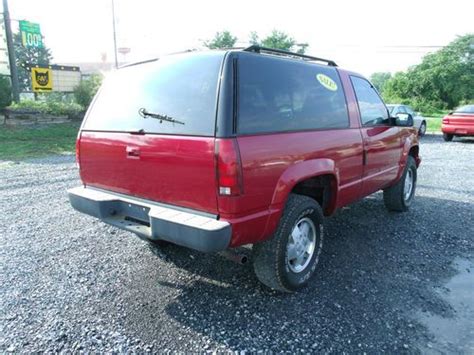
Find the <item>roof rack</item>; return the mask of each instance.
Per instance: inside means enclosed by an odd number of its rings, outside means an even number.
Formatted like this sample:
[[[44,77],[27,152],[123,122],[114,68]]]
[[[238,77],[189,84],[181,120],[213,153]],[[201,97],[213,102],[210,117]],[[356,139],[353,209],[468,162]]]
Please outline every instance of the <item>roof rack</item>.
[[[289,51],[264,47],[257,45],[253,45],[244,49],[243,50],[243,51],[259,53],[264,52],[295,57],[300,57],[300,58],[314,61],[318,61],[327,63],[327,65],[337,67],[337,65],[334,61],[316,57]]]

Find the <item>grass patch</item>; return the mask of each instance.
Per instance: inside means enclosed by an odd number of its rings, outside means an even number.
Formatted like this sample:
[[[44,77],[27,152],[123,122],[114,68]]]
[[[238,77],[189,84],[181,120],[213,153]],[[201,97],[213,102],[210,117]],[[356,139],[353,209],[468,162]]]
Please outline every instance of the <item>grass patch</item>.
[[[73,152],[75,149],[75,142],[80,123],[61,123],[45,125],[25,126],[0,126],[0,160],[21,160],[21,159]]]
[[[428,112],[421,112],[421,114],[423,117],[434,118],[441,118],[448,114],[451,111],[447,110],[436,110],[438,111]]]
[[[439,117],[426,117],[427,125],[427,131],[432,132],[437,132],[441,131],[442,118],[443,116]]]

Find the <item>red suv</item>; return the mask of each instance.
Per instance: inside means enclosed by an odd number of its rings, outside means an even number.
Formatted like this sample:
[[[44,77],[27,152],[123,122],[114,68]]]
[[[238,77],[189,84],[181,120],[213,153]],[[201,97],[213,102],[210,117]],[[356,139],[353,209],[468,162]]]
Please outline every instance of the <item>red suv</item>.
[[[411,116],[405,113],[392,118],[375,88],[361,75],[338,68],[333,61],[284,51],[253,46],[243,50],[225,50],[181,53],[121,68],[107,78],[87,113],[77,139],[77,160],[83,185],[68,191],[73,208],[152,241],[169,242],[204,252],[215,252],[253,243],[253,264],[257,277],[270,288],[283,291],[294,291],[306,284],[315,271],[323,245],[323,216],[331,215],[335,210],[382,189],[388,210],[406,211],[413,200],[420,161],[417,133]]]

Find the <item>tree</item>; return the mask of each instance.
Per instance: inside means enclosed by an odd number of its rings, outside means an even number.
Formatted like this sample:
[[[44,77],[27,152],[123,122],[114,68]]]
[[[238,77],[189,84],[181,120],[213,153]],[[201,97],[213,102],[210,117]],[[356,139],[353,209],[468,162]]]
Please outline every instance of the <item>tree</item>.
[[[292,37],[285,33],[277,30],[273,30],[270,35],[269,35],[262,40],[262,46],[276,49],[287,50],[291,50],[296,44],[296,40]]]
[[[10,80],[7,76],[0,75],[0,110],[2,110],[6,107],[10,105],[12,100],[12,93]]]
[[[205,46],[210,49],[229,48],[233,48],[237,40],[237,37],[233,36],[232,35],[229,31],[226,30],[222,32],[217,32],[212,40],[206,41],[204,42],[204,46]]]
[[[297,51],[297,53],[304,54],[308,46],[308,43],[299,43],[292,37],[286,33],[282,31],[277,30],[273,30],[270,35],[269,35],[262,40],[260,40],[258,34],[254,31],[250,32],[249,40],[250,44],[255,45],[259,45],[265,47],[284,50],[289,51]]]
[[[102,82],[102,76],[97,74],[96,74],[86,79],[81,80],[80,84],[74,89],[74,95],[76,102],[80,105],[85,109],[88,107],[100,86]]]
[[[425,56],[420,64],[409,68],[406,72],[397,74],[387,81],[384,90],[384,97],[391,98],[398,98],[411,101],[412,105],[421,110],[425,107],[440,109],[446,108],[451,109],[463,102],[474,101],[474,34],[468,34],[458,38],[438,51]]]
[[[259,38],[259,37],[256,31],[252,31],[250,34],[249,39],[249,43],[252,45],[261,45]]]
[[[384,89],[386,83],[391,77],[392,76],[390,72],[376,72],[371,75],[370,79],[375,88],[381,93],[385,90]]]
[[[36,48],[32,47],[28,48],[23,47],[20,33],[16,33],[13,37],[14,47],[16,58],[16,64],[18,69],[19,85],[20,91],[31,91],[31,73],[22,66],[22,64],[44,65],[48,65],[52,59],[52,55],[50,50],[46,47],[40,48]]]

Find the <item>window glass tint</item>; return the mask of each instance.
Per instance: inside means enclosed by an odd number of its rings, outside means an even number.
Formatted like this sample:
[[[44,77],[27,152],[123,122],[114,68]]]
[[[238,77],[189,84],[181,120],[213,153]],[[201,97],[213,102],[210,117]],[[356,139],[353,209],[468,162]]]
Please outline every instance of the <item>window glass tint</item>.
[[[246,134],[313,129],[327,129],[349,127],[349,122],[345,98],[341,82],[335,68],[268,56],[247,54],[242,53],[239,57],[238,126],[238,133]]]
[[[367,80],[357,77],[352,76],[351,79],[357,99],[362,123],[363,126],[367,126],[383,124],[388,124],[389,122],[387,109],[379,96],[372,86]]]
[[[415,112],[413,110],[410,106],[405,106],[406,110],[407,113],[412,115],[413,117],[415,116]]]
[[[84,126],[85,130],[129,131],[136,131],[142,129],[148,133],[180,134],[213,136],[215,131],[216,103],[218,81],[223,54],[219,52],[173,55],[165,57],[153,62],[126,67],[113,73],[106,79],[92,108]],[[158,119],[140,117],[139,112],[140,108],[144,108],[149,112],[168,116],[177,120],[184,122],[184,125],[164,121],[160,123]]]
[[[460,107],[453,112],[457,113],[474,113],[474,105],[467,105]]]

